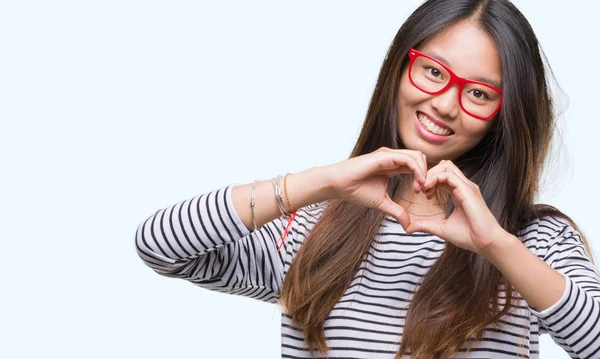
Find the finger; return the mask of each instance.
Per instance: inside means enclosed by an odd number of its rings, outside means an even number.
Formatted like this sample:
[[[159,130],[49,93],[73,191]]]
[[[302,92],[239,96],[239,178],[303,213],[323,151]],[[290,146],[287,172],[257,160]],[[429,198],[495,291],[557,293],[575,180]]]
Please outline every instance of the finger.
[[[422,186],[418,180],[416,178],[413,182],[413,188],[415,192],[420,192],[422,187]]]
[[[423,174],[423,177],[422,181],[421,178],[415,175],[415,180],[419,182],[422,185],[424,182],[426,175],[427,170],[427,166],[426,161],[423,160],[424,156],[421,151],[417,151],[402,149],[397,149],[396,152],[404,154],[407,154],[415,159],[416,163],[419,164]]]
[[[482,213],[483,207],[488,207],[482,197],[474,191],[474,187],[466,184],[464,181],[453,172],[441,172],[429,178],[425,188],[429,185],[438,186],[444,186],[444,188],[450,192],[455,200],[454,203],[458,206],[462,207],[467,215],[469,217],[478,215],[478,213]]]
[[[424,186],[427,191],[430,187],[427,185],[430,183],[429,180],[432,179],[441,174],[452,174],[464,184],[471,184],[472,182],[464,176],[458,167],[451,163],[451,161],[443,160],[427,172],[427,178],[426,182]]]
[[[445,160],[443,160],[431,168],[427,171],[427,178],[441,172],[446,172],[449,170],[448,169],[445,164]]]
[[[387,177],[392,177],[397,174],[398,174],[398,170],[396,169],[392,169],[394,170],[383,170],[376,173],[378,175],[384,175]],[[415,192],[420,192],[422,187],[421,183],[416,178],[413,182],[413,188]]]
[[[435,189],[435,188],[444,184],[448,185],[450,187],[445,187],[454,195],[461,194],[466,186],[464,182],[457,175],[452,172],[440,172],[429,175],[423,188],[426,193],[430,193],[430,191]],[[459,200],[462,198],[458,198]]]
[[[378,209],[387,214],[395,218],[402,226],[406,230],[410,223],[410,218],[408,214],[404,208],[398,204],[391,200],[392,199],[387,195],[385,199],[378,208]]]
[[[408,152],[415,160],[420,166],[422,170],[423,174],[423,179],[416,175],[414,176],[413,187],[415,192],[420,192],[423,184],[426,178],[427,169],[427,165],[424,159],[424,154],[420,151],[411,151],[402,149],[397,151],[403,151],[404,153]]]
[[[460,168],[458,168],[454,162],[450,160],[443,160],[445,168],[449,169],[448,170],[453,172],[464,181],[468,184],[472,181],[466,177]]]
[[[431,176],[437,173],[444,172],[453,172],[466,183],[472,183],[456,165],[452,161],[448,160],[442,160],[435,166],[430,169],[427,174],[427,177]]]
[[[419,151],[420,162],[422,165],[423,170],[425,175],[425,179],[426,179],[427,171],[428,170],[427,165],[426,155],[424,153],[420,152]],[[424,180],[422,183],[419,183],[419,192],[422,188],[423,183],[424,185]]]
[[[439,176],[447,174],[457,175],[453,172],[448,170],[444,167],[432,169],[427,175],[427,179],[426,182],[423,186],[423,192],[428,196],[432,196],[435,194],[436,190],[440,188],[444,189],[452,194],[453,188],[449,186],[443,181],[439,181]],[[464,182],[459,176],[460,182]]]
[[[405,167],[408,167],[415,177],[419,182],[424,183],[425,181],[425,173],[420,165],[414,157],[410,155],[405,153],[391,152],[382,152],[383,159],[379,161],[380,163],[380,168],[383,170],[391,170],[395,171],[394,174],[402,173],[406,173]]]
[[[439,218],[427,218],[425,219],[421,219],[411,222],[407,229],[405,231],[409,234],[416,232],[426,232],[444,239],[443,230],[443,226],[446,220]]]
[[[474,185],[451,160],[442,160],[428,171],[427,176],[428,179],[434,177],[440,173],[448,172],[452,172],[461,179],[464,183]],[[424,190],[427,198],[430,199],[434,196],[436,189],[440,187],[450,193],[454,192],[451,187],[442,185],[438,182],[434,187]]]
[[[416,181],[421,185],[425,182],[426,176],[426,170],[427,172],[426,166],[422,161],[421,151],[409,151],[410,155],[414,158],[415,161],[419,166],[423,175],[424,176],[418,176],[415,172],[415,181]],[[407,150],[402,150],[405,151]]]
[[[422,169],[424,174],[426,175],[427,171],[427,165],[426,161],[425,156],[421,151],[413,151],[413,152],[415,159],[420,165]]]

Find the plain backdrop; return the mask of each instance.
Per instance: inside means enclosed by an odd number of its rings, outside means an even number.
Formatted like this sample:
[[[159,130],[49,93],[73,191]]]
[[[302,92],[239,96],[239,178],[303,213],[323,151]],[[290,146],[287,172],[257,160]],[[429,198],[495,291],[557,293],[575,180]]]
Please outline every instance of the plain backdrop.
[[[211,292],[180,280],[161,277],[144,265],[135,252],[134,237],[138,224],[159,209],[229,184],[240,184],[346,160],[358,136],[383,58],[398,28],[421,1],[113,1],[5,1],[0,2],[0,62],[1,238],[0,358],[276,358],[280,356],[279,312],[276,306],[240,297]],[[559,161],[545,175],[546,183],[538,200],[555,205],[576,220],[599,255],[600,229],[597,224],[598,71],[599,4],[592,0],[551,1],[521,0],[514,2],[532,23],[561,88],[561,149],[554,152]],[[548,335],[541,338],[543,358],[568,358]]]

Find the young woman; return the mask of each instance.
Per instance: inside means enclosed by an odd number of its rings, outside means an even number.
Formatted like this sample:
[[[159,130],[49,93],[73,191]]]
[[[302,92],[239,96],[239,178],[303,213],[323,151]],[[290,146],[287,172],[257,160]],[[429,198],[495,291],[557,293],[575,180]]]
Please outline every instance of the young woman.
[[[226,186],[160,210],[140,224],[136,234],[137,252],[146,264],[161,275],[185,279],[204,288],[282,304],[282,357],[381,358],[538,358],[539,334],[547,332],[573,358],[600,358],[600,274],[592,259],[586,240],[573,221],[554,207],[533,203],[554,127],[552,102],[538,41],[525,17],[507,0],[430,0],[421,5],[400,28],[383,63],[362,131],[349,160],[242,186]]]

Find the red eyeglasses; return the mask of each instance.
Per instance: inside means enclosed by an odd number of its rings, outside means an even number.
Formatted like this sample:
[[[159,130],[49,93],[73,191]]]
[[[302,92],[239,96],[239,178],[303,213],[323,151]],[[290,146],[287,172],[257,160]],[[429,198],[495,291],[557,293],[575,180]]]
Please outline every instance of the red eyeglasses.
[[[471,80],[460,77],[453,73],[448,67],[431,57],[412,48],[408,54],[410,59],[409,70],[409,78],[411,82],[415,87],[424,92],[432,95],[436,95],[445,91],[455,84],[458,86],[458,99],[460,106],[465,112],[471,116],[481,120],[487,120],[494,116],[500,109],[502,102],[502,91],[494,86],[481,82]]]

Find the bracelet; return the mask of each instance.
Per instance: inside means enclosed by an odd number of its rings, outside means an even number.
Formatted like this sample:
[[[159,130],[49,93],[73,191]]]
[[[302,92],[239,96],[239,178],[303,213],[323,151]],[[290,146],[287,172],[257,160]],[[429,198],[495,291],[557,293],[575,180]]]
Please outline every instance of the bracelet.
[[[282,216],[286,217],[290,215],[290,214],[287,210],[283,204],[283,198],[281,194],[281,187],[280,189],[279,184],[281,181],[281,176],[277,176],[277,178],[275,181],[275,196],[277,200],[277,206],[278,206]]]
[[[286,183],[287,177],[290,173],[287,173],[284,178],[284,189],[286,200],[290,209],[290,212],[294,212],[294,210],[291,204],[288,196],[287,187],[287,181]]]
[[[291,209],[289,212],[286,207],[283,196],[284,194],[282,190],[280,185],[281,183],[281,175],[280,175],[278,176],[277,177],[277,190],[279,194],[278,195],[278,200],[282,208],[283,208],[285,217],[290,217],[292,213]],[[284,179],[284,185],[285,183],[285,177]]]
[[[281,192],[279,184],[281,176],[277,176],[277,178],[276,179],[272,179],[271,182],[275,190],[275,193],[278,207],[282,215],[283,216],[288,217],[291,213],[287,211],[283,203],[282,195]]]
[[[255,220],[255,210],[254,212],[255,204],[255,195],[256,179],[253,183],[252,187],[251,198],[251,204],[252,220],[254,228],[255,231],[257,228]]]

